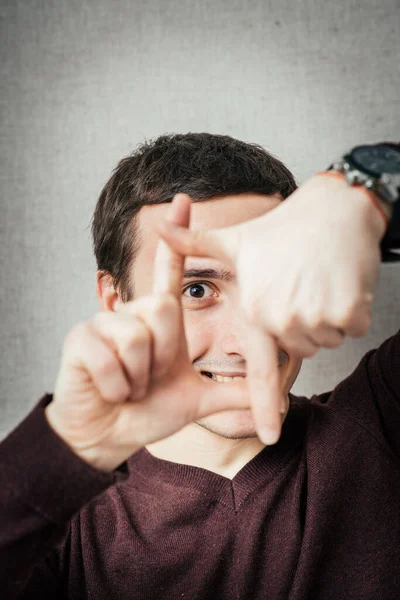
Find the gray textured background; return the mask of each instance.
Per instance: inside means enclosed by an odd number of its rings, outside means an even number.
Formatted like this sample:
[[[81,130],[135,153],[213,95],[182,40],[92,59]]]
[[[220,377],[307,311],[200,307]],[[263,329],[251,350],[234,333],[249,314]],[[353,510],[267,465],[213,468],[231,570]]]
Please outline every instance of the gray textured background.
[[[96,312],[95,273],[88,228],[98,193],[118,160],[145,138],[167,132],[206,131],[229,134],[265,145],[288,164],[300,181],[329,164],[333,158],[356,143],[400,138],[399,110],[400,8],[398,0],[343,0],[335,3],[318,0],[273,0],[131,1],[125,0],[1,1],[0,6],[1,206],[0,227],[1,259],[0,435],[9,431],[45,391],[53,390],[62,340],[72,325]],[[306,361],[293,392],[308,394],[329,389],[350,372],[363,354],[399,329],[400,265],[383,266],[371,329],[365,339],[349,340],[337,351],[321,351],[314,359]]]

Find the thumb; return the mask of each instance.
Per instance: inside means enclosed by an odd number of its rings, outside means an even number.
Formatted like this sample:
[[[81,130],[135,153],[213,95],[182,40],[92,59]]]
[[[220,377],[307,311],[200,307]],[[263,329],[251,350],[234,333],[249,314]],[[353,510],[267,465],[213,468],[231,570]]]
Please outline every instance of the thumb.
[[[279,439],[281,428],[281,415],[283,403],[283,394],[281,390],[280,377],[278,362],[278,346],[274,337],[258,327],[249,325],[245,341],[246,351],[248,389],[251,399],[252,412],[257,431],[261,441],[268,445],[275,443]]]
[[[224,260],[228,260],[235,265],[240,245],[240,225],[220,229],[202,230],[190,230],[165,220],[157,226],[157,232],[169,245],[175,251],[188,256],[196,256],[209,257]]]

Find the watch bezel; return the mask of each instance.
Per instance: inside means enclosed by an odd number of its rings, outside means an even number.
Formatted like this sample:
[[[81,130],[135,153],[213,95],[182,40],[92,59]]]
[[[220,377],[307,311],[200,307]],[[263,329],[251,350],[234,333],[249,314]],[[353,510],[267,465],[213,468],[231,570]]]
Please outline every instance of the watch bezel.
[[[349,152],[343,157],[352,167],[369,175],[375,178],[379,178],[386,173],[391,176],[395,176],[398,174],[395,172],[379,171],[375,171],[363,165],[354,155],[354,153],[361,149],[384,148],[390,148],[394,152],[400,155],[400,151],[393,147],[393,145],[386,143],[379,143],[375,144],[365,144],[356,146]]]

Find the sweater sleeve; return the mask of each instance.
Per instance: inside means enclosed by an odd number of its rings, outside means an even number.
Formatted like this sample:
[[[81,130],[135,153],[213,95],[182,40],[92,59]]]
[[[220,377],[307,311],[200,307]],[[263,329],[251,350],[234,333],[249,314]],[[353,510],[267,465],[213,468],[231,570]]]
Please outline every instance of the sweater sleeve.
[[[400,461],[400,329],[396,334],[385,341],[376,351],[372,351],[368,356],[367,369],[375,405],[379,416],[379,422],[383,432],[384,438]]]
[[[7,598],[30,598],[29,591],[30,580],[36,589],[40,578],[41,598],[56,597],[61,585],[62,575],[50,558],[51,552],[56,546],[68,543],[68,532],[70,519],[91,500],[117,481],[126,478],[126,473],[119,471],[109,474],[98,471],[79,458],[55,433],[46,420],[44,409],[53,397],[46,394],[32,411],[0,445],[0,588]]]
[[[400,329],[396,334],[387,339],[377,348],[366,353],[352,374],[339,384],[331,393],[324,395],[330,405],[345,413],[373,436],[376,441],[387,448],[396,461],[400,461]]]

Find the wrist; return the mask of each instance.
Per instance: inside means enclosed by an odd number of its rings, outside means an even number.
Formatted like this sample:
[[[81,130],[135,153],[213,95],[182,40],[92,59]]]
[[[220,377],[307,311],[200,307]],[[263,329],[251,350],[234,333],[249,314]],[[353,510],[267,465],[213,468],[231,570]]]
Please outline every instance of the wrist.
[[[317,177],[322,177],[329,178],[333,181],[335,180],[340,183],[343,191],[347,187],[346,195],[352,196],[351,201],[355,204],[357,199],[359,202],[360,210],[364,208],[366,212],[367,220],[378,239],[378,242],[382,240],[388,228],[392,213],[392,206],[373,192],[367,189],[362,185],[350,185],[346,180],[345,176],[340,171],[329,170],[317,174]]]
[[[74,436],[69,435],[62,426],[53,400],[44,410],[46,419],[49,425],[60,439],[73,451],[75,455],[95,469],[105,473],[109,473],[113,471],[125,461],[129,456],[139,449],[139,447],[135,449],[130,448],[127,454],[124,448],[119,451],[106,444],[91,445],[90,443],[82,442],[76,442]]]

